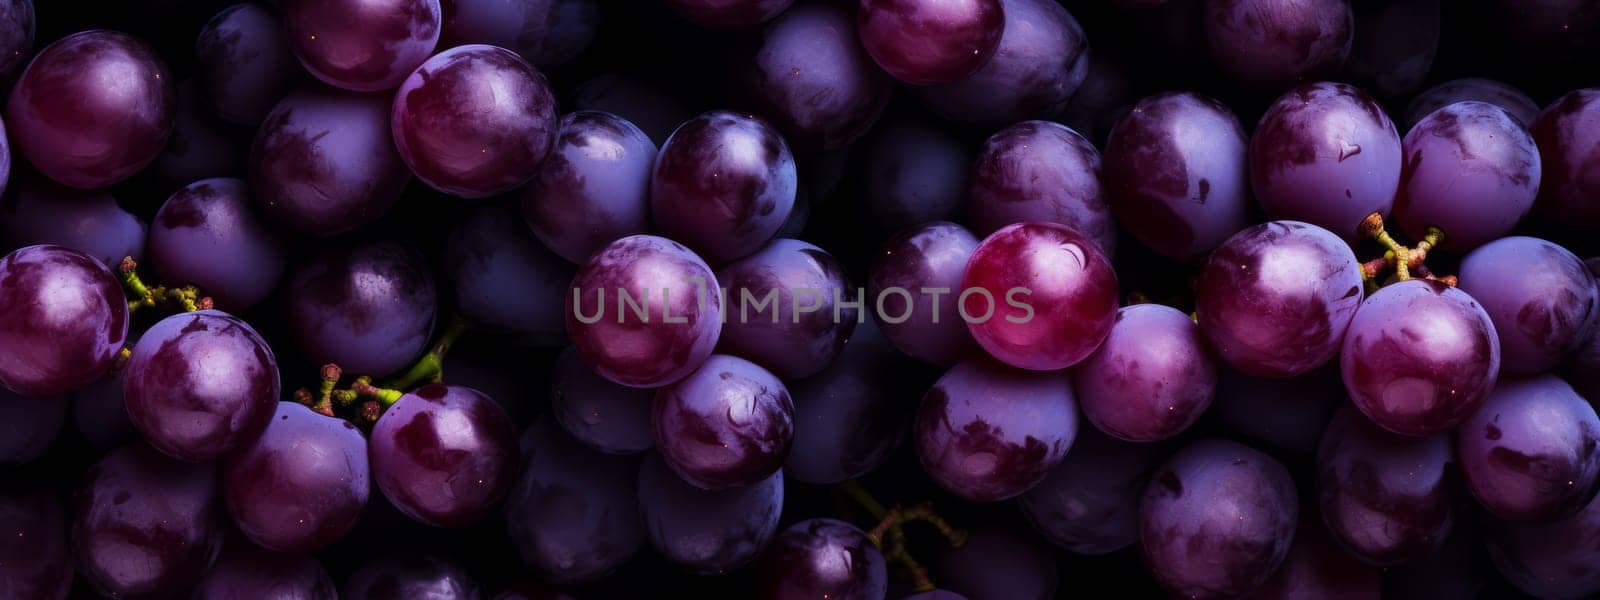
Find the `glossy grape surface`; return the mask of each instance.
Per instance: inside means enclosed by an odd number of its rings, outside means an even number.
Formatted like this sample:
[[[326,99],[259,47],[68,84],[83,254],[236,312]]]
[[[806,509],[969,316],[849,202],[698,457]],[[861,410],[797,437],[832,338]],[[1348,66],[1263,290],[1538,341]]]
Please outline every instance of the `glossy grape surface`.
[[[1569,227],[1593,227],[1600,224],[1600,202],[1595,201],[1600,185],[1594,173],[1600,162],[1600,88],[1589,88],[1570,92],[1549,105],[1531,124],[1531,132],[1539,147],[1543,168],[1540,192],[1534,209],[1545,218]]]
[[[0,385],[26,397],[56,396],[88,386],[110,370],[128,335],[128,305],[117,280],[103,263],[88,255],[58,246],[44,245],[21,248],[0,259]]]
[[[864,0],[859,3],[856,17],[862,44],[877,64],[894,77],[909,84],[922,85],[954,82],[970,75],[991,60],[1000,42],[1005,20],[1000,0],[965,0],[954,2],[935,0]]]
[[[874,258],[868,278],[868,296],[871,313],[876,316],[883,334],[901,351],[914,358],[941,366],[951,366],[976,348],[972,335],[960,315],[959,306],[950,295],[959,294],[967,263],[980,242],[966,228],[951,222],[939,221],[908,228],[889,240]],[[922,290],[940,288],[949,291],[926,293]]]
[[[190,462],[206,462],[252,441],[266,427],[280,396],[279,372],[275,356],[265,340],[247,322],[221,311],[204,310],[167,317],[147,330],[134,348],[122,375],[125,403],[132,421],[151,445],[174,458]]]
[[[638,483],[640,511],[650,543],[663,557],[692,572],[703,574],[727,573],[752,561],[769,543],[777,532],[783,501],[784,482],[781,471],[753,485],[718,491],[706,491],[684,482],[659,456],[651,455],[641,463]]]
[[[506,528],[524,563],[547,580],[564,583],[582,583],[597,580],[629,560],[644,545],[645,531],[640,516],[638,486],[638,458],[602,455],[578,443],[552,423],[536,422],[521,438],[527,461],[506,502]]]
[[[1600,419],[1588,401],[1577,395],[1569,385],[1553,376],[1545,375],[1522,379],[1502,379],[1479,411],[1461,425],[1457,435],[1457,451],[1468,488],[1490,514],[1510,521],[1549,520],[1571,517],[1589,503],[1600,489]]]
[[[292,51],[282,20],[270,10],[256,4],[242,3],[224,9],[216,14],[201,31],[195,45],[195,55],[199,62],[199,75],[206,100],[216,115],[232,123],[249,126],[258,125],[302,75]]]
[[[654,444],[650,422],[654,392],[623,386],[601,377],[583,363],[575,349],[570,347],[558,357],[552,371],[549,399],[552,413],[561,426],[577,440],[597,451],[609,454],[630,454],[649,449]]]
[[[1447,105],[1426,116],[1410,129],[1404,140],[1405,163],[1393,213],[1401,228],[1413,239],[1421,239],[1431,225],[1444,231],[1443,248],[1450,250],[1469,250],[1504,236],[1530,211],[1539,188],[1541,173],[1539,152],[1530,134],[1506,111],[1489,103],[1470,101]]]
[[[380,377],[402,370],[423,352],[431,334],[437,309],[437,299],[432,276],[419,254],[413,249],[398,242],[379,242],[368,244],[330,247],[292,270],[284,288],[286,312],[296,347],[315,365],[335,363],[348,372]]]
[[[221,465],[223,496],[240,532],[262,547],[283,552],[311,551],[325,547],[352,530],[366,505],[370,491],[367,442],[350,422],[319,415],[302,405],[281,401],[263,433],[252,443],[229,455]]]
[[[651,189],[652,215],[662,233],[697,250],[715,264],[743,257],[760,249],[782,227],[793,207],[797,184],[794,158],[783,138],[769,124],[754,116],[719,111],[701,115],[681,125],[663,145],[654,165]]]
[[[251,600],[261,598],[272,600],[335,600],[338,596],[336,588],[326,569],[311,555],[277,553],[261,549],[246,541],[235,538],[226,542],[216,562],[195,588],[195,597],[210,600]]]
[[[195,584],[219,551],[225,526],[218,498],[216,468],[179,462],[143,445],[132,445],[113,451],[89,468],[76,492],[70,543],[81,575],[100,592],[113,597],[160,596],[178,593]]]
[[[1085,428],[1079,432],[1067,457],[1038,485],[1019,497],[1020,509],[1037,531],[1052,543],[1074,553],[1088,555],[1105,555],[1133,545],[1138,540],[1138,506],[1150,474],[1165,459],[1171,448],[1165,444],[1135,444],[1111,438],[1094,428]]]
[[[706,490],[723,490],[756,484],[778,472],[788,456],[794,433],[794,405],[786,387],[774,374],[744,359],[720,354],[709,357],[698,369],[681,380],[658,390],[653,406],[652,426],[656,448],[667,464],[686,482]]]
[[[482,519],[498,506],[515,480],[517,468],[516,432],[504,409],[482,393],[467,387],[431,384],[408,393],[384,411],[370,433],[368,450],[374,482],[396,508],[421,523],[439,527],[462,527]]]
[[[1528,374],[1545,372],[1567,361],[1592,334],[1600,315],[1600,293],[1588,268],[1572,253],[1559,245],[1537,238],[1517,236],[1496,240],[1470,253],[1462,260],[1459,272],[1460,288],[1480,303],[1493,321],[1500,344],[1503,370],[1509,373]]]
[[[67,597],[74,577],[74,563],[68,545],[68,520],[58,495],[51,490],[13,487],[0,493],[0,532],[4,532],[4,543],[0,543],[0,595],[13,598],[37,598],[43,600],[61,600]]]
[[[1021,223],[1004,227],[981,242],[968,263],[957,300],[973,337],[990,355],[1010,365],[1029,370],[1044,371],[1064,368],[1081,362],[1101,344],[1111,329],[1117,310],[1117,280],[1111,264],[1089,239],[1066,226],[1048,223]],[[968,293],[975,288],[987,293]]]
[[[1109,256],[1115,253],[1115,227],[1101,180],[1101,156],[1095,146],[1076,132],[1053,122],[1029,121],[1008,127],[991,136],[984,144],[972,169],[972,178],[967,191],[967,218],[976,234],[988,235],[1010,224],[1024,222],[1052,222],[1065,225],[1094,241],[1101,252]]]
[[[111,193],[105,190],[81,190],[65,187],[43,177],[32,175],[16,180],[0,206],[0,245],[9,250],[38,244],[52,244],[83,252],[114,268],[127,256],[144,259],[147,232],[145,224],[138,218],[120,207]]]
[[[535,66],[545,69],[561,66],[583,53],[595,36],[600,20],[600,2],[596,0],[524,0],[513,2],[498,0],[440,0],[444,15],[441,46],[449,47],[467,44],[487,44],[513,50]]]
[[[1464,101],[1477,101],[1492,104],[1506,110],[1522,127],[1530,127],[1539,115],[1540,107],[1524,92],[1508,84],[1496,80],[1477,78],[1463,78],[1440,83],[1418,94],[1406,107],[1403,113],[1401,124],[1406,131],[1428,115],[1445,106]]]
[[[1322,436],[1317,458],[1316,497],[1326,529],[1348,553],[1371,565],[1392,566],[1427,557],[1443,543],[1456,518],[1460,484],[1450,437],[1443,433],[1420,438],[1403,438],[1378,427],[1348,406],[1337,413]],[[1306,523],[1305,528],[1316,528],[1317,523]]]
[[[1085,79],[1088,70],[1089,40],[1078,22],[1061,4],[1048,0],[1002,0],[1003,32],[993,57],[973,74],[955,82],[917,88],[913,92],[931,110],[957,123],[982,130],[992,130],[1016,122],[1053,116],[1062,110]]]
[[[279,0],[285,28],[293,52],[308,71],[327,84],[354,91],[371,92],[394,89],[433,53],[441,33],[441,9],[439,0]]]
[[[1321,78],[1336,73],[1350,53],[1355,25],[1350,0],[1207,0],[1204,16],[1204,32],[1212,58],[1229,77],[1244,85],[1271,90]]]
[[[263,301],[278,285],[287,269],[287,247],[281,236],[264,222],[251,199],[248,183],[237,179],[220,178],[198,181],[181,189],[168,198],[154,217],[146,246],[155,271],[164,281],[195,285],[205,295],[212,297],[218,307],[231,311],[248,310]]]
[[[575,269],[552,253],[531,234],[515,211],[506,206],[484,206],[473,210],[450,234],[444,254],[444,273],[448,275],[460,314],[484,330],[505,335],[523,344],[539,346],[557,346],[566,339],[564,306]]]
[[[1105,341],[1091,356],[1073,370],[1073,386],[1086,418],[1100,430],[1116,438],[1137,442],[1159,441],[1176,436],[1195,422],[1209,408],[1216,388],[1218,361],[1211,352],[1194,321],[1177,309],[1157,304],[1141,304],[1120,309]]]
[[[876,544],[861,530],[845,522],[827,518],[816,518],[796,523],[777,536],[763,559],[760,569],[762,597],[777,600],[800,600],[817,598],[866,600],[885,597],[888,575],[884,559]]]
[[[856,17],[847,7],[826,3],[804,3],[783,13],[763,28],[743,74],[745,89],[760,106],[761,110],[796,148],[809,151],[838,149],[856,140],[872,126],[887,105],[893,88],[891,79],[867,55],[856,32]]]
[[[522,213],[536,236],[554,252],[570,262],[581,263],[609,243],[625,236],[646,233],[651,228],[650,209],[650,181],[657,148],[648,136],[630,121],[608,112],[580,111],[562,116],[557,141],[534,179],[521,193]]]
[[[760,251],[718,269],[716,279],[727,291],[727,315],[719,342],[722,351],[754,361],[784,379],[797,379],[815,374],[832,362],[842,349],[866,308],[846,305],[860,300],[858,290],[851,287],[839,262],[826,252],[810,243],[782,238],[774,240]]]
[[[879,125],[866,149],[862,165],[866,201],[878,222],[887,231],[898,231],[931,221],[956,219],[963,207],[973,153],[961,140],[930,124],[916,121],[897,120]]]

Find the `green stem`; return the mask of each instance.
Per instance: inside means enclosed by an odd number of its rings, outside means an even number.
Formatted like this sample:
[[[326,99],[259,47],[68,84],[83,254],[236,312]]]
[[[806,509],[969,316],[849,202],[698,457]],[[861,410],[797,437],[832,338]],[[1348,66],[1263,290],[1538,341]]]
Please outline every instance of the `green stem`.
[[[452,346],[467,330],[467,324],[460,316],[455,316],[450,319],[433,348],[402,375],[384,382],[382,387],[397,390],[408,390],[425,383],[436,383],[442,380],[443,366],[442,361]],[[386,405],[393,403],[389,400]]]
[[[850,480],[836,486],[838,489],[860,505],[875,519],[883,520],[890,516],[890,512],[869,493],[855,480]]]

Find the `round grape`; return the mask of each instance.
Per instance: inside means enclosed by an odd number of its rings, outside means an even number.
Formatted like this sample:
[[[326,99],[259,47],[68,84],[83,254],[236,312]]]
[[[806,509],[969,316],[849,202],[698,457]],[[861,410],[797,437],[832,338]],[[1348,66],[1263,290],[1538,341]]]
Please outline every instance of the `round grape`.
[[[1170,448],[1163,444],[1134,444],[1112,438],[1093,428],[1086,428],[1079,432],[1067,457],[1037,486],[1018,498],[1021,510],[1038,532],[1054,544],[1074,553],[1086,555],[1106,555],[1133,545],[1138,540],[1138,503],[1151,473],[1170,454]]]
[[[1316,496],[1326,528],[1349,554],[1371,565],[1392,566],[1427,557],[1443,543],[1454,522],[1458,487],[1457,472],[1449,435],[1441,433],[1413,439],[1397,436],[1374,425],[1356,411],[1346,407],[1338,412],[1322,435],[1316,459]],[[1303,529],[1319,528],[1308,522]]]
[[[715,262],[722,263],[756,252],[777,233],[791,213],[798,184],[794,159],[782,137],[771,127],[757,117],[722,111],[703,114],[681,125],[663,145],[653,168],[651,191],[652,215],[661,232],[694,248]]]
[[[951,366],[976,348],[972,334],[962,319],[956,302],[942,294],[923,292],[928,289],[959,290],[968,261],[980,243],[969,230],[953,222],[931,222],[905,230],[889,240],[873,260],[869,274],[868,299],[882,331],[902,352],[916,359],[942,366]]]
[[[1110,263],[1088,238],[1065,226],[1048,223],[1020,223],[1003,228],[986,238],[973,253],[964,274],[957,300],[961,317],[966,321],[974,338],[987,352],[1003,362],[1019,368],[1040,371],[1061,369],[1081,362],[1103,342],[1112,327],[1117,309],[1117,280]]]
[[[373,92],[394,89],[433,53],[441,33],[441,9],[439,0],[279,0],[291,49],[308,71],[329,85],[360,92]]]
[[[1548,220],[1570,227],[1589,228],[1600,226],[1600,203],[1595,200],[1600,194],[1600,184],[1594,174],[1600,166],[1600,88],[1589,88],[1570,92],[1547,107],[1532,123],[1531,132],[1538,146],[1542,161],[1543,173],[1535,211]]]
[[[505,496],[516,476],[516,434],[507,413],[486,395],[467,387],[431,384],[408,393],[386,409],[371,430],[368,450],[373,478],[388,500],[399,510],[417,521],[436,527],[460,528],[478,521],[491,512]]]
[[[1443,249],[1462,251],[1477,247],[1507,234],[1532,208],[1541,180],[1539,149],[1523,126],[1505,110],[1486,102],[1467,101],[1448,105],[1426,116],[1409,131],[1404,139],[1405,163],[1393,213],[1401,228],[1414,239],[1422,239],[1430,225],[1443,230]]]
[[[966,0],[955,2],[943,2],[939,0],[863,0],[858,4],[857,19],[861,42],[876,63],[891,75],[904,82],[916,85],[951,83],[971,75],[991,59],[999,45],[1005,22],[1001,0]]]
[[[578,441],[599,452],[610,454],[631,454],[652,448],[651,415],[654,392],[619,385],[600,376],[583,363],[576,350],[570,347],[557,358],[552,370],[549,399],[552,413],[561,426]]]
[[[1480,303],[1493,321],[1501,350],[1501,368],[1510,373],[1525,374],[1542,373],[1568,361],[1590,337],[1600,315],[1600,295],[1594,277],[1582,261],[1565,248],[1542,239],[1518,236],[1496,240],[1473,251],[1462,260],[1459,272],[1460,288]]]
[[[598,580],[629,560],[643,546],[645,533],[639,511],[638,458],[599,454],[579,444],[550,423],[536,422],[521,438],[528,461],[506,500],[506,530],[526,565],[551,582],[582,583]]]
[[[1468,488],[1488,512],[1502,519],[1516,521],[1551,520],[1569,517],[1588,505],[1600,489],[1600,422],[1589,402],[1577,395],[1569,385],[1551,375],[1501,380],[1482,407],[1461,426],[1456,437],[1458,452]]]
[[[562,116],[557,142],[535,178],[521,193],[522,214],[538,238],[554,252],[570,262],[580,263],[612,241],[630,235],[646,233],[651,229],[649,193],[652,167],[657,154],[656,146],[645,133],[626,119],[604,112],[582,111]]]
[[[70,543],[81,574],[101,593],[115,598],[175,595],[195,584],[217,555],[225,527],[217,497],[217,479],[215,466],[180,463],[140,444],[112,451],[89,468],[76,492]]]
[[[698,574],[726,574],[750,562],[763,551],[776,534],[782,509],[784,484],[781,470],[750,486],[717,491],[707,491],[686,483],[673,472],[659,456],[651,455],[641,463],[638,483],[640,511],[650,543],[663,557]]]
[[[415,250],[398,242],[380,242],[360,245],[330,247],[292,270],[283,290],[286,313],[295,345],[312,364],[337,364],[349,373],[382,377],[403,369],[425,351],[437,312],[437,300],[432,276],[422,258]]]
[[[1336,411],[1347,399],[1337,362],[1330,363],[1303,375],[1286,378],[1267,378],[1248,375],[1227,367],[1220,368],[1215,397],[1211,413],[1225,429],[1250,441],[1289,455],[1308,457],[1316,453],[1319,440]]]
[[[715,277],[727,290],[728,315],[723,326],[720,342],[722,351],[749,359],[767,368],[783,379],[797,379],[815,374],[830,364],[842,349],[861,316],[860,308],[845,305],[853,298],[860,300],[859,291],[850,287],[842,266],[831,255],[809,243],[788,239],[776,239],[758,252],[718,269]]]
[[[212,297],[218,307],[235,312],[248,310],[266,299],[279,284],[287,268],[287,249],[284,240],[263,221],[252,201],[247,183],[239,179],[220,178],[198,181],[181,189],[168,198],[154,217],[146,245],[154,270],[164,281],[196,285],[202,294]]]
[[[871,600],[884,598],[887,588],[888,573],[884,558],[875,542],[859,529],[845,522],[827,518],[815,518],[794,524],[777,536],[762,560],[760,571],[760,585],[763,598],[774,600],[803,600],[819,598],[846,600]]]
[[[1101,181],[1101,156],[1092,144],[1076,132],[1053,122],[1029,121],[1007,127],[988,138],[979,153],[968,189],[967,219],[976,234],[988,235],[1009,224],[1032,221],[1060,223],[1093,240],[1106,256],[1115,254],[1115,226]]]
[[[744,88],[794,147],[808,151],[840,149],[856,140],[870,128],[887,106],[893,90],[892,81],[867,55],[856,32],[856,20],[847,7],[828,3],[806,3],[787,11],[763,27],[743,69]]]
[[[1198,420],[1211,404],[1217,381],[1218,361],[1207,347],[1196,323],[1178,309],[1156,304],[1142,304],[1121,308],[1104,343],[1072,372],[1073,386],[1086,418],[1100,430],[1116,438],[1136,442],[1158,441],[1176,436]]]
[[[1061,112],[1085,78],[1088,70],[1089,43],[1086,34],[1075,18],[1059,3],[1049,0],[1002,0],[1003,31],[993,57],[969,76],[951,83],[915,88],[912,92],[934,112],[968,127],[990,130],[1021,121],[1051,117]]]
[[[666,463],[685,481],[700,488],[714,491],[753,485],[767,478],[779,470],[788,456],[794,435],[794,406],[786,387],[777,377],[753,363],[733,356],[713,355],[686,378],[657,390],[651,419],[655,446]]]
[[[0,385],[26,397],[59,396],[88,386],[111,369],[127,338],[129,325],[128,304],[116,279],[103,263],[88,255],[58,246],[45,245],[22,248],[0,258]]]
[[[18,180],[0,207],[0,244],[9,249],[42,244],[52,244],[83,252],[114,268],[126,257],[143,258],[145,254],[146,226],[141,220],[120,207],[108,190],[81,190],[65,187],[43,177],[27,176]]]
[[[305,406],[281,401],[263,433],[253,442],[226,456],[221,466],[223,496],[239,530],[259,546],[282,552],[302,552],[320,549],[340,539],[354,527],[367,504],[370,488],[366,440],[350,422],[320,415]]]
[[[557,346],[566,339],[564,302],[575,269],[552,253],[529,232],[520,218],[507,206],[489,205],[474,209],[451,233],[444,252],[444,270],[453,285],[457,308],[461,315],[487,331],[509,335],[516,342],[536,346]]]
[[[1600,552],[1592,542],[1600,533],[1600,498],[1596,498],[1575,515],[1552,521],[1510,522],[1490,521],[1488,552],[1493,563],[1507,580],[1522,591],[1540,598],[1574,600],[1591,597],[1600,592]]]
[[[1476,78],[1465,78],[1443,82],[1418,94],[1407,106],[1403,115],[1402,122],[1406,131],[1433,112],[1448,105],[1466,101],[1476,101],[1488,103],[1504,109],[1521,127],[1530,127],[1539,115],[1540,107],[1522,91],[1510,85],[1495,80]]]
[[[234,124],[250,126],[258,125],[281,99],[286,96],[301,75],[282,21],[269,9],[250,3],[240,3],[217,12],[200,32],[195,48],[199,78],[203,83],[204,95],[216,115]]]

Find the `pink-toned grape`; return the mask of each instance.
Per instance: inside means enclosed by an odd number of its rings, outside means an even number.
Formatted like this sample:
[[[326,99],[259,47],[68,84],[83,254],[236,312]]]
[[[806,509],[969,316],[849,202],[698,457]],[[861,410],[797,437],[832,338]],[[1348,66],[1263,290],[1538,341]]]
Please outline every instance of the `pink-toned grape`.
[[[515,480],[517,461],[516,434],[507,413],[490,398],[471,388],[433,383],[406,394],[383,412],[368,437],[372,474],[377,485],[396,508],[417,521],[437,527],[463,527],[484,518],[497,507]]]
[[[992,356],[1010,365],[1029,370],[1046,371],[1073,366],[1088,357],[1106,338],[1114,322],[1118,305],[1117,279],[1110,263],[1089,239],[1065,226],[1051,223],[1021,223],[1004,227],[981,242],[968,262],[957,301],[974,339]]]
[[[219,553],[225,528],[217,488],[217,469],[212,465],[186,464],[163,455],[144,445],[131,445],[111,452],[88,469],[76,492],[70,544],[81,574],[99,592],[111,597],[163,597],[177,594],[194,585]]]
[[[293,52],[310,73],[328,84],[353,91],[370,92],[394,89],[433,53],[441,33],[441,10],[439,0],[280,0],[286,32]]]
[[[1001,0],[961,0],[953,3],[940,0],[863,0],[858,4],[857,19],[861,42],[877,64],[897,79],[915,85],[950,83],[971,75],[991,59],[1000,42],[1005,23]]]
[[[39,398],[60,395],[86,387],[107,373],[113,366],[129,333],[128,303],[116,278],[102,262],[85,254],[59,246],[44,245],[21,248],[0,259],[0,384],[23,396]]]
[[[977,156],[967,192],[967,218],[975,233],[986,236],[1007,225],[1031,221],[1060,223],[1093,240],[1101,252],[1109,256],[1115,254],[1115,226],[1101,181],[1101,157],[1098,150],[1078,133],[1056,123],[1044,121],[1029,121],[1007,127],[988,138]]]
[[[236,312],[247,310],[261,302],[277,287],[287,268],[287,244],[264,222],[250,196],[248,183],[237,179],[219,178],[197,181],[173,194],[155,215],[147,244],[155,272],[165,281],[195,285],[221,308]]]

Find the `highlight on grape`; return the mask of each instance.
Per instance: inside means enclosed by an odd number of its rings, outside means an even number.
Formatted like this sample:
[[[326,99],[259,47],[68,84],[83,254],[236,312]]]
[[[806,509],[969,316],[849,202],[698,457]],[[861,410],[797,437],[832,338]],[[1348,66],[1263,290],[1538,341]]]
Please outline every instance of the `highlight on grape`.
[[[784,293],[778,288],[770,288],[760,295],[747,288],[739,288],[736,293],[725,287],[718,288],[721,322],[753,323],[765,317],[775,324],[780,322],[783,298],[787,298],[791,323],[800,323],[803,315],[829,310],[835,323],[850,321],[866,323],[868,315],[864,310],[870,307],[873,320],[891,324],[905,323],[915,317],[919,296],[929,300],[931,323],[940,323],[940,304],[953,301],[962,322],[980,325],[998,317],[1015,324],[1030,324],[1037,311],[1027,299],[1034,291],[1025,287],[1011,287],[999,298],[987,288],[920,287],[915,290],[891,285],[870,295],[866,288],[855,288],[852,301],[844,288],[794,287]],[[615,288],[609,296],[615,300],[608,303],[606,288],[585,289],[573,286],[570,308],[573,317],[583,324],[594,324],[607,319],[619,324],[632,323],[647,324],[656,318],[661,323],[688,323],[689,315],[672,313],[672,287],[664,287],[655,290]],[[690,278],[684,282],[694,285],[699,311],[709,310],[705,278]],[[891,307],[890,298],[900,298],[900,308]],[[651,297],[659,298],[659,302],[650,302]]]

